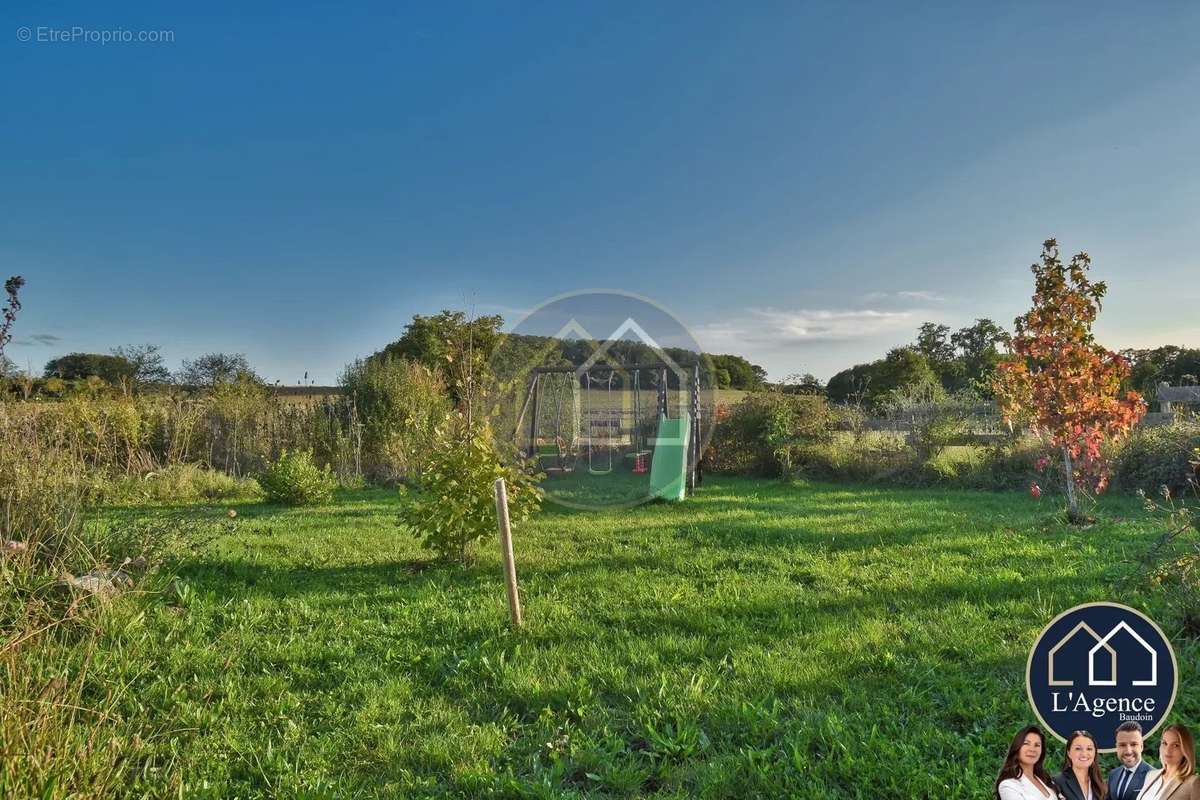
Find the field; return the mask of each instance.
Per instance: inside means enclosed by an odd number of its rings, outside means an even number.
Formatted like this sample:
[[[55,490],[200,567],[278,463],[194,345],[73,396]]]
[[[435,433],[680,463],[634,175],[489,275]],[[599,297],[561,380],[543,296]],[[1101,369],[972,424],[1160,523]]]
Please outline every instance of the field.
[[[147,728],[134,796],[248,797],[983,797],[1010,735],[1031,716],[1023,692],[1025,658],[1034,635],[1054,614],[1085,600],[1115,599],[1156,610],[1120,583],[1130,557],[1156,534],[1131,498],[1107,498],[1102,523],[1085,531],[1063,527],[1052,506],[1023,495],[773,483],[710,478],[697,496],[682,504],[594,514],[548,510],[517,530],[516,551],[528,623],[522,632],[509,631],[497,552],[490,541],[469,569],[432,564],[395,522],[398,495],[381,489],[346,493],[332,505],[302,511],[244,503],[235,522],[225,521],[225,505],[104,510],[101,521],[183,514],[225,529],[183,568],[181,599],[151,598],[146,612],[113,631],[91,665],[96,682],[124,686],[119,713]],[[1182,690],[1175,713],[1193,719],[1200,710],[1200,695]],[[1175,636],[1181,664],[1195,663],[1197,648]]]

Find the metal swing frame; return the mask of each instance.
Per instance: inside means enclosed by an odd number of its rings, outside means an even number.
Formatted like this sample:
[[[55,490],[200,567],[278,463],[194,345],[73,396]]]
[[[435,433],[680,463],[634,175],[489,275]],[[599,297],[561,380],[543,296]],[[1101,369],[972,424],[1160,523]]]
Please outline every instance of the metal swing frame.
[[[604,440],[604,449],[607,455],[607,463],[603,468],[595,465],[595,420],[592,412],[591,393],[591,378],[590,373],[585,373],[586,417],[588,421],[588,473],[594,475],[610,474],[613,469],[613,461],[611,429],[615,421],[619,431],[619,418],[610,409],[602,421],[605,433]],[[609,371],[607,381],[607,398],[611,401],[614,373]]]
[[[609,373],[609,383],[612,379],[612,373],[621,372],[632,374],[635,388],[635,408],[640,411],[640,371],[652,371],[659,375],[657,391],[657,410],[659,418],[668,416],[668,373],[675,371],[682,386],[685,376],[679,370],[690,371],[689,391],[690,433],[686,485],[688,492],[694,491],[703,478],[700,468],[700,371],[699,363],[683,366],[657,362],[623,365],[593,365],[584,370],[585,380],[590,380],[591,373]],[[561,367],[536,367],[531,370],[528,389],[516,427],[518,435],[522,427],[526,411],[531,411],[528,432],[527,456],[536,459],[538,419],[539,387],[543,376],[565,373],[577,373],[578,367],[565,366]],[[634,448],[642,446],[638,444],[637,418],[635,415]],[[578,414],[579,422],[582,429],[582,415]],[[574,390],[578,393],[578,378]]]

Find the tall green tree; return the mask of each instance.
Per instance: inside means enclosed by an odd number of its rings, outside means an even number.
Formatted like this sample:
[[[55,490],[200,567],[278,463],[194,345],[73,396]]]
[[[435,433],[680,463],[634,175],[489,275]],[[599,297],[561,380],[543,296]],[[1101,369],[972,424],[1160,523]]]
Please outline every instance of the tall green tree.
[[[214,388],[221,385],[237,382],[262,383],[261,379],[252,368],[243,354],[209,353],[191,361],[185,360],[177,379],[180,383],[195,386]]]
[[[951,339],[951,328],[947,325],[925,322],[919,328],[915,349],[922,353],[933,366],[945,363],[954,359],[956,354],[956,348]]]
[[[114,348],[110,353],[128,362],[133,367],[132,378],[136,384],[145,384],[166,383],[170,381],[171,375],[158,346],[150,344],[131,345]]]
[[[838,372],[832,376],[826,386],[826,393],[830,401],[835,403],[864,402],[874,386],[878,381],[878,375],[882,360],[869,363],[856,365]]]
[[[765,370],[740,356],[727,354],[709,356],[711,362],[718,379],[718,387],[751,390],[758,389],[763,385],[762,376],[765,376]],[[723,378],[727,383],[720,383]],[[689,360],[695,356],[691,355]]]
[[[835,374],[826,386],[826,394],[831,401],[840,403],[861,402],[871,405],[877,405],[891,392],[938,383],[938,378],[925,355],[914,347],[898,347],[889,351],[885,358],[866,364],[860,364]]]
[[[1003,360],[1004,352],[1010,348],[1011,337],[1004,328],[987,318],[980,318],[972,325],[960,329],[951,336],[951,342],[960,355],[963,366],[966,383],[984,395],[990,395],[992,379],[998,364]]]
[[[925,356],[931,367],[937,375],[943,389],[948,392],[956,392],[968,387],[970,380],[965,360],[959,356],[949,326],[926,321],[920,327],[915,348]]]
[[[784,394],[793,395],[821,396],[826,394],[826,387],[821,384],[820,380],[810,373],[788,376],[780,385],[780,389]]]
[[[49,378],[55,377],[64,380],[84,380],[94,376],[111,385],[120,385],[131,380],[135,371],[134,365],[124,358],[117,355],[90,353],[72,353],[50,360],[44,368],[44,377]]]
[[[1120,352],[1131,364],[1131,373],[1126,382],[1126,388],[1139,392],[1149,401],[1153,401],[1156,396],[1158,384],[1185,385],[1200,383],[1200,349],[1169,345],[1151,349],[1128,349]]]
[[[938,379],[926,356],[916,349],[909,347],[901,347],[890,350],[878,369],[876,382],[869,394],[873,399],[880,398],[886,393],[896,390],[907,390],[919,386],[925,386],[938,383]]]
[[[998,346],[1009,347],[1012,338],[1003,327],[987,318],[979,318],[973,325],[960,329],[951,336],[951,343],[967,361],[982,359],[991,354],[999,352]]]
[[[388,356],[407,359],[444,372],[447,364],[461,353],[469,351],[486,361],[490,358],[500,340],[503,318],[497,315],[469,318],[465,312],[445,310],[434,316],[414,315],[400,338],[386,346],[372,357]]]

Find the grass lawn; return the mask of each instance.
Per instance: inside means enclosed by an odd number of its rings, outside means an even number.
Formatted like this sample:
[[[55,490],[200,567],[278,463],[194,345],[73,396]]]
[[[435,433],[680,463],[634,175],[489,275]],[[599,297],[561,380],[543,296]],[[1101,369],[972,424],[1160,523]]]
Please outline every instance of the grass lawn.
[[[1066,529],[1052,518],[1053,504],[1023,495],[776,483],[712,477],[688,503],[600,513],[544,512],[516,532],[516,551],[528,627],[510,632],[498,556],[490,539],[470,569],[434,565],[394,523],[397,495],[381,490],[347,494],[328,507],[292,511],[264,505],[240,505],[236,529],[211,543],[184,570],[184,609],[152,601],[145,617],[110,633],[110,645],[95,661],[96,679],[127,684],[122,713],[167,729],[143,746],[145,772],[130,788],[167,786],[166,772],[183,776],[172,792],[187,797],[813,797],[985,797],[1012,732],[1033,719],[1023,692],[1025,662],[1033,637],[1056,613],[1083,601],[1109,599],[1156,611],[1155,603],[1114,587],[1126,559],[1155,535],[1132,498],[1107,498],[1103,522],[1086,531]],[[1174,716],[1190,724],[1200,719],[1200,697],[1191,673],[1198,649],[1174,636],[1183,678]],[[182,509],[111,509],[104,517],[180,514]],[[220,521],[226,506],[192,506],[181,512]]]

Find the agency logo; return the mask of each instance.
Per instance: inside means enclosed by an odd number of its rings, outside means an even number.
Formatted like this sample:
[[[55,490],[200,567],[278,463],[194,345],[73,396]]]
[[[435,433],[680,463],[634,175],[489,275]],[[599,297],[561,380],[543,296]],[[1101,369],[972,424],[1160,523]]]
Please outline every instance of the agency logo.
[[[1148,738],[1166,718],[1174,702],[1178,684],[1178,667],[1174,652],[1162,630],[1145,614],[1124,605],[1103,602],[1080,605],[1059,615],[1041,632],[1028,658],[1026,678],[1028,698],[1040,722],[1063,742],[1075,730],[1087,730],[1094,733],[1101,752],[1115,751],[1115,729],[1124,721],[1139,721]]]
[[[541,485],[548,501],[576,509],[627,507],[654,499],[683,500],[701,482],[701,456],[714,424],[716,375],[713,365],[687,327],[666,308],[646,298],[619,290],[587,290],[557,296],[532,309],[506,333],[490,357],[490,371],[499,381],[497,436],[533,461],[546,478]]]

